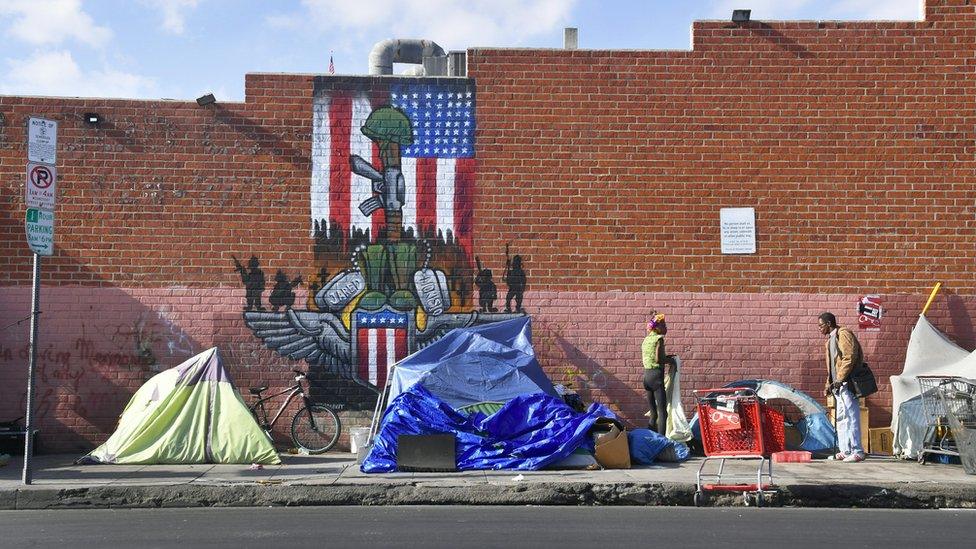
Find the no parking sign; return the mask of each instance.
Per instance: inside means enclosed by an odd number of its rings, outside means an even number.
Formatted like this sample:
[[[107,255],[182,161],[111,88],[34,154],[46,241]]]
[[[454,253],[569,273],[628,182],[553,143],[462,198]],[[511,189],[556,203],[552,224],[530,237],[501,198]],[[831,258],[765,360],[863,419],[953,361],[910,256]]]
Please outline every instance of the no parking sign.
[[[32,162],[28,162],[27,167],[26,192],[25,201],[27,208],[35,208],[49,210],[55,210],[57,172],[55,166]]]

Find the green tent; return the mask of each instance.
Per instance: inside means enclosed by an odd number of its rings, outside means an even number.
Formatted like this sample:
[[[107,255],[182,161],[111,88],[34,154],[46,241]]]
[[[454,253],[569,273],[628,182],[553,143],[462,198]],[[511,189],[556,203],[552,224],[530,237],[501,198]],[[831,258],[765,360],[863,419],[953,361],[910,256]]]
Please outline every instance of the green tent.
[[[136,464],[243,463],[278,464],[280,460],[269,438],[256,422],[233,384],[216,348],[211,348],[179,365],[154,376],[137,391],[123,411],[117,429],[107,441],[80,461],[91,463]]]

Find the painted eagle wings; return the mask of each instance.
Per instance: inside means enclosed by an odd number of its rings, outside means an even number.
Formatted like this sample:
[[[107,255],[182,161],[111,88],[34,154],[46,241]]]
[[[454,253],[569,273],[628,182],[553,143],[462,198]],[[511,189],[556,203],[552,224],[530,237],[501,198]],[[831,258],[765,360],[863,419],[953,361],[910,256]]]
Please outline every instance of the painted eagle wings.
[[[310,311],[298,311],[289,308],[283,312],[262,312],[248,311],[244,312],[245,323],[263,342],[266,347],[290,359],[307,361],[311,365],[324,365],[336,373],[344,374],[343,370],[348,368],[351,361],[349,332],[335,315]]]

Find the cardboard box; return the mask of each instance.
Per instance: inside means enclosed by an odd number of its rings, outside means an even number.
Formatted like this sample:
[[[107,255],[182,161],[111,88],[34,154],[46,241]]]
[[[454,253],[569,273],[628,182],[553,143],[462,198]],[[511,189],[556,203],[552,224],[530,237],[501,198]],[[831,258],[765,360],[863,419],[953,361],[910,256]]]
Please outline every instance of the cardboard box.
[[[602,425],[598,423],[594,428],[595,456],[598,463],[607,469],[629,469],[631,465],[627,433],[616,424]]]
[[[889,427],[869,429],[869,446],[868,451],[873,454],[892,455],[893,434]]]

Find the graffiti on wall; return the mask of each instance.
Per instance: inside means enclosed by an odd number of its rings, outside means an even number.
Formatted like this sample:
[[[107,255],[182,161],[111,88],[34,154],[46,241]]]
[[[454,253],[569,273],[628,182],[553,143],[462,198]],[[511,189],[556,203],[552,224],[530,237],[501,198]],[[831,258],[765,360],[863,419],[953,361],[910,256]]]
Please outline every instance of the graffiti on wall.
[[[37,404],[35,415],[45,436],[58,438],[52,445],[60,449],[88,447],[91,440],[85,438],[112,431],[117,421],[117,415],[132,395],[130,384],[143,382],[171,362],[180,361],[200,351],[200,345],[178,327],[178,319],[174,318],[165,304],[156,309],[145,309],[135,316],[102,320],[95,317],[59,317],[51,322],[51,332],[76,334],[70,338],[41,338],[37,353],[35,376]],[[26,406],[27,364],[30,358],[26,330],[0,333],[0,420],[8,420],[21,416]],[[115,298],[103,292],[99,297],[108,303]],[[77,424],[86,427],[80,431],[65,432]]]
[[[293,288],[304,280],[278,271],[267,310],[260,301],[266,285],[259,259],[253,255],[246,266],[233,258],[246,292],[244,322],[265,345],[286,358],[308,362],[311,374],[324,371],[372,389],[383,388],[389,368],[399,359],[426,346],[454,328],[494,322],[521,315],[525,276],[521,256],[508,257],[503,280],[509,285],[504,313],[494,305],[498,292],[489,269],[473,269],[472,244],[473,191],[475,168],[475,98],[473,81],[458,79],[411,79],[357,86],[323,77],[315,80],[313,111],[311,202],[314,263],[307,274],[308,300],[302,309],[295,309]]]

